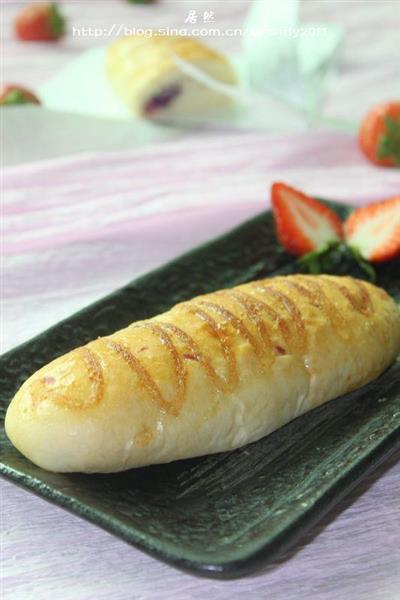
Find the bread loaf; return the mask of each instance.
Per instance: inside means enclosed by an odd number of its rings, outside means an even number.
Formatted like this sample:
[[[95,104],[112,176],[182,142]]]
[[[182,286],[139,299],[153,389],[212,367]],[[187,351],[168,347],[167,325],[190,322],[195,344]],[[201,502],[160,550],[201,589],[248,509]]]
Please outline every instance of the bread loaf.
[[[106,59],[106,74],[115,92],[131,110],[135,114],[149,118],[162,117],[192,117],[212,113],[231,102],[228,96],[213,89],[187,75],[176,64],[175,57],[183,60],[219,83],[234,85],[238,82],[233,68],[224,56],[196,39],[186,36],[170,35],[166,36],[156,35],[149,37],[135,35],[121,38],[109,47]]]
[[[230,450],[261,438],[302,414],[338,396],[360,387],[380,375],[400,351],[400,310],[385,291],[371,284],[348,277],[295,275],[258,281],[198,297],[177,305],[164,314],[136,323],[109,336],[97,339],[58,358],[32,375],[22,386],[12,401],[6,416],[6,431],[13,444],[34,463],[48,470],[62,472],[116,472],[135,467]]]

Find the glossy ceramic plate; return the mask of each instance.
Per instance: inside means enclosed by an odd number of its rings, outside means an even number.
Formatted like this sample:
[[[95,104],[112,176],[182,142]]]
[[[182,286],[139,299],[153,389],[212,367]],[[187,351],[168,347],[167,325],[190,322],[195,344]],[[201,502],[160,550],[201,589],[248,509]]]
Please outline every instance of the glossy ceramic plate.
[[[302,535],[366,474],[400,446],[400,363],[397,362],[376,381],[352,394],[334,401],[299,418],[264,439],[232,452],[133,470],[112,475],[53,474],[34,466],[15,450],[7,440],[2,426],[0,431],[1,473],[16,483],[106,529],[129,543],[170,564],[193,573],[211,577],[230,578],[247,574],[275,559]],[[123,327],[135,320],[150,317],[192,296],[278,273],[289,273],[297,270],[296,263],[276,244],[271,213],[264,213],[218,239],[135,281],[102,300],[88,307],[2,357],[1,419],[3,424],[6,407],[23,380],[48,361],[78,345]],[[378,282],[399,300],[400,294],[400,262],[396,261],[381,268],[378,273]],[[339,213],[347,210],[335,204]]]

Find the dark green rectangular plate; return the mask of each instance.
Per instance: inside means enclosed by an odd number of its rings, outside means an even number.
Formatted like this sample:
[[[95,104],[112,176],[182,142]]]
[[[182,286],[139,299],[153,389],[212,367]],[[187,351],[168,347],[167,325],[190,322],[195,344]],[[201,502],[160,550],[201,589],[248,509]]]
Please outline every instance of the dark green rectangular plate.
[[[352,394],[334,401],[297,419],[273,434],[259,441],[232,452],[107,475],[57,474],[46,472],[27,461],[8,443],[2,426],[0,437],[1,461],[0,472],[18,484],[106,529],[129,543],[170,564],[193,573],[211,577],[230,578],[247,574],[275,559],[306,531],[368,472],[400,446],[400,365],[398,361],[376,381]],[[296,263],[276,244],[271,213],[264,213],[224,236],[135,281],[102,300],[88,307],[2,357],[1,415],[3,424],[6,406],[24,379],[48,361],[78,345],[123,327],[135,320],[152,316],[167,309],[177,302],[201,293],[280,273],[296,271]],[[377,281],[398,299],[400,294],[400,265],[398,260],[380,268]],[[346,208],[334,205],[339,212],[345,212]]]

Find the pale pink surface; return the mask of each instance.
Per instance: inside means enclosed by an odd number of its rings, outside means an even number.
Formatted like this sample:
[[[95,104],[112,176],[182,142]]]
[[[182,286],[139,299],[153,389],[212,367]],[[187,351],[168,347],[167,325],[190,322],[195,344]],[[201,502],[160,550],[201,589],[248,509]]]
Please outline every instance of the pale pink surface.
[[[351,135],[333,132],[315,132],[311,134],[204,136],[196,140],[186,139],[121,153],[85,155],[9,167],[4,170],[4,242],[6,286],[3,296],[7,321],[3,342],[5,350],[14,346],[80,307],[109,292],[138,275],[160,265],[192,247],[226,231],[245,219],[267,208],[269,204],[269,189],[272,181],[283,180],[312,194],[355,204],[391,196],[399,191],[398,171],[371,166],[361,156]]]

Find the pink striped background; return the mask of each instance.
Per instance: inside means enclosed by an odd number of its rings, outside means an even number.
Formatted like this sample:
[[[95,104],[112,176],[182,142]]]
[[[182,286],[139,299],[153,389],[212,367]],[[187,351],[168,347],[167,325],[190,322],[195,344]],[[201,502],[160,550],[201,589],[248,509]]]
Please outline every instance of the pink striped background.
[[[82,155],[8,167],[4,171],[5,200],[3,209],[5,270],[8,283],[4,296],[5,310],[10,320],[5,332],[4,345],[8,349],[84,304],[196,245],[227,230],[244,219],[267,208],[269,201],[269,187],[273,181],[283,180],[312,194],[351,203],[360,203],[392,195],[399,192],[399,176],[396,170],[377,168],[369,165],[360,154],[353,136],[343,133],[320,131],[312,134],[260,135],[252,134],[203,136],[196,140],[189,138],[118,153]],[[26,311],[20,307],[27,303],[27,294],[30,302],[49,303],[45,311],[37,311],[30,326],[26,328]]]

